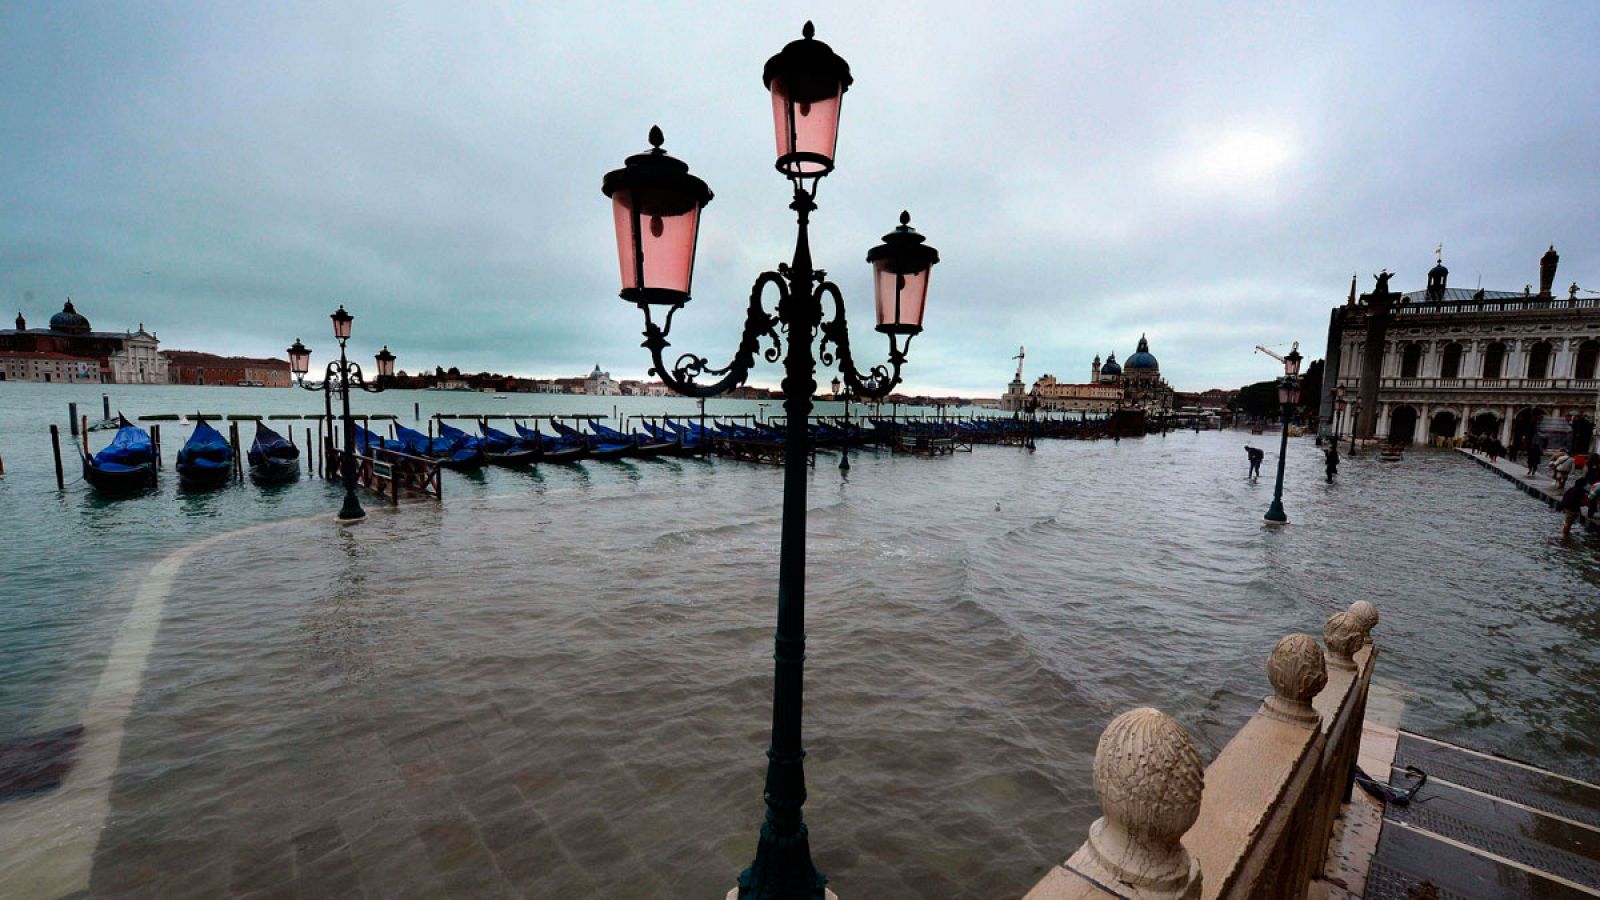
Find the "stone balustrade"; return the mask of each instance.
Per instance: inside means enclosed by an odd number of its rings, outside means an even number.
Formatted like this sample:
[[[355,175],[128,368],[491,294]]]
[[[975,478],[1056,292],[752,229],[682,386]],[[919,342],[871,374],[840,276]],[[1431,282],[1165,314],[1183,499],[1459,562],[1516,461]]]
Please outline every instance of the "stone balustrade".
[[[1102,735],[1094,760],[1095,789],[1103,812],[1078,850],[1035,885],[1024,900],[1082,900],[1111,897],[1171,900],[1305,897],[1323,868],[1335,818],[1349,793],[1376,653],[1370,635],[1379,618],[1373,603],[1359,601],[1328,619],[1323,628],[1325,651],[1310,634],[1288,634],[1273,649],[1265,666],[1273,692],[1207,769],[1203,767],[1193,741],[1177,722],[1154,708],[1137,708],[1115,718]]]

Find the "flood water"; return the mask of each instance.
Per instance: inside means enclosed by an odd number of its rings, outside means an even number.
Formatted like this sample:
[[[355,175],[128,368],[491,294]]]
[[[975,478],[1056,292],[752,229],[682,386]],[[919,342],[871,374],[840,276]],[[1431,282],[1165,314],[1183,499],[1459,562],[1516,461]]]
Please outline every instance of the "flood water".
[[[382,508],[355,529],[332,525],[336,489],[310,479],[270,495],[246,484],[194,499],[173,492],[103,504],[76,486],[57,496],[47,461],[14,462],[19,429],[5,420],[0,508],[9,524],[0,628],[0,741],[77,722],[126,623],[145,570],[166,552],[218,534],[177,570],[129,712],[87,885],[89,896],[223,896],[269,887],[306,896],[721,896],[755,851],[769,717],[781,481],[778,470],[716,460],[600,463],[446,476],[444,503]],[[1090,762],[1101,728],[1125,708],[1152,704],[1178,717],[1210,759],[1269,692],[1263,665],[1273,642],[1291,630],[1319,634],[1325,616],[1359,598],[1380,608],[1378,680],[1405,699],[1405,727],[1593,778],[1600,773],[1600,541],[1556,542],[1556,515],[1479,466],[1449,453],[1414,451],[1399,465],[1352,458],[1329,486],[1310,440],[1291,440],[1285,501],[1290,528],[1261,525],[1273,484],[1244,480],[1246,433],[1203,433],[1120,441],[1041,443],[1036,453],[994,446],[931,461],[859,452],[847,477],[822,453],[810,480],[806,741],[812,854],[843,897],[1016,897],[1076,847],[1096,813]],[[0,840],[22,805],[48,802],[49,794],[0,802]]]

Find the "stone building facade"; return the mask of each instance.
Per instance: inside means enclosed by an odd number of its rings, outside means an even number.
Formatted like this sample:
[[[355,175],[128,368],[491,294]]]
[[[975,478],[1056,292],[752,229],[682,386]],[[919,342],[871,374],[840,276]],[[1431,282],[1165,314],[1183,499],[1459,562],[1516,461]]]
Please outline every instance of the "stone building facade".
[[[6,361],[0,368],[0,379],[28,381],[67,381],[79,383],[165,384],[168,380],[168,364],[159,351],[159,339],[140,325],[136,332],[96,332],[68,298],[61,311],[50,318],[48,329],[28,328],[25,317],[19,312],[13,329],[0,329],[0,352]]]
[[[174,350],[165,352],[164,357],[170,362],[170,382],[174,384],[226,386],[253,386],[286,388],[291,386],[291,373],[288,361],[270,358],[226,357],[202,352]]]
[[[1325,428],[1339,434],[1399,442],[1457,438],[1469,432],[1496,437],[1508,446],[1539,432],[1548,445],[1587,448],[1592,444],[1600,380],[1600,297],[1583,296],[1575,283],[1563,298],[1552,291],[1559,256],[1553,247],[1541,257],[1538,293],[1529,286],[1518,292],[1450,288],[1442,260],[1429,272],[1426,289],[1402,293],[1387,290],[1388,273],[1379,276],[1378,290],[1357,297],[1354,281],[1345,304],[1332,310],[1327,348],[1325,377],[1320,412]],[[1342,387],[1350,407],[1340,416],[1334,406],[1334,390]]]

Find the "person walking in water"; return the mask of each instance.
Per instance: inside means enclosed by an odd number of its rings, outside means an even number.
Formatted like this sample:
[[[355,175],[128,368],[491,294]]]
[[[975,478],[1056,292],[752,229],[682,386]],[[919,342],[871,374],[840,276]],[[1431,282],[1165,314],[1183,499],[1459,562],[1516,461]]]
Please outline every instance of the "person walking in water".
[[[1339,464],[1339,456],[1336,443],[1335,443],[1324,448],[1325,458],[1325,467],[1326,479],[1328,483],[1333,483]]]
[[[1556,507],[1564,516],[1562,535],[1563,540],[1569,539],[1572,526],[1577,521],[1586,504],[1590,515],[1594,515],[1596,503],[1600,500],[1600,490],[1592,489],[1597,480],[1595,474],[1587,474],[1566,490]]]
[[[1264,451],[1246,444],[1245,448],[1249,464],[1249,471],[1247,477],[1253,479],[1259,476],[1261,465],[1264,459]]]
[[[1532,478],[1537,475],[1538,467],[1542,459],[1543,447],[1542,443],[1536,435],[1529,439],[1526,447],[1527,461],[1527,477]]]

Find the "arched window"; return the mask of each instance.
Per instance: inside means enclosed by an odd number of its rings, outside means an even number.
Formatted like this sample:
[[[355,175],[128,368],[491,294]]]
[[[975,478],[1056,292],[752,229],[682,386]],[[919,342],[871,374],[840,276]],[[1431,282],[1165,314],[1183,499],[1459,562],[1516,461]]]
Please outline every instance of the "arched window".
[[[1531,379],[1543,379],[1549,377],[1549,365],[1553,347],[1549,342],[1541,341],[1533,346],[1530,350],[1529,355],[1527,377]]]
[[[1584,341],[1578,348],[1574,373],[1574,377],[1580,379],[1592,379],[1596,377],[1597,363],[1600,363],[1600,341],[1590,339]]]
[[[1463,348],[1459,343],[1451,342],[1444,347],[1441,363],[1440,377],[1453,379],[1459,377],[1462,352]]]
[[[1401,365],[1401,378],[1413,378],[1417,377],[1421,359],[1422,349],[1420,345],[1414,343],[1406,345],[1402,352]]]
[[[1486,347],[1483,359],[1482,377],[1486,379],[1497,379],[1501,377],[1506,348],[1504,344],[1499,342],[1493,342]]]

